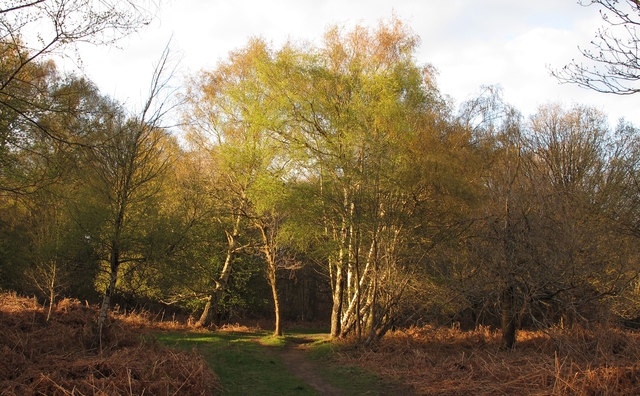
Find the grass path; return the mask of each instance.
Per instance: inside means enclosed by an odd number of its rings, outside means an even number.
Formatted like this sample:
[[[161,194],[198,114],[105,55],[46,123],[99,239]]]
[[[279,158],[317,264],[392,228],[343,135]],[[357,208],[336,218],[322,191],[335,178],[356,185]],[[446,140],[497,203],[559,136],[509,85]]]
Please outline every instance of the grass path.
[[[304,351],[288,346],[280,352],[280,356],[288,369],[291,373],[304,381],[322,395],[331,396],[341,396],[345,394],[340,388],[338,388],[328,381],[321,375],[317,366],[317,362],[313,362],[306,358]]]
[[[234,332],[188,333],[170,332],[156,334],[157,339],[164,344],[190,350],[195,348],[202,354],[215,373],[219,376],[225,395],[325,395],[329,396],[407,394],[406,389],[397,394],[399,387],[385,383],[377,376],[367,373],[356,367],[338,365],[331,360],[331,355],[335,352],[333,344],[326,342],[327,334],[315,331],[301,330],[287,333],[285,337],[275,338],[268,336],[266,332],[252,332],[248,333]]]

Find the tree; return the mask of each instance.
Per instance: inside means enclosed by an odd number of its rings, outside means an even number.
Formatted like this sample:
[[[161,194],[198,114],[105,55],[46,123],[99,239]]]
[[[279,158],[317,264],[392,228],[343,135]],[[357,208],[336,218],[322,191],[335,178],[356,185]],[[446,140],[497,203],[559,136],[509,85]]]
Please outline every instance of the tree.
[[[111,43],[139,29],[150,21],[151,15],[140,2],[131,1],[51,0],[1,0],[0,5],[0,146],[3,153],[24,152],[34,140],[48,143],[61,149],[68,149],[70,145],[90,145],[80,136],[75,136],[53,128],[41,121],[43,117],[64,112],[71,116],[78,116],[77,109],[64,107],[65,101],[55,97],[49,85],[63,79],[56,75],[52,55],[70,55],[66,51],[73,48],[74,43],[86,42],[98,45]],[[13,179],[4,178],[0,185],[1,192],[25,193],[50,182],[55,175],[47,174],[46,170],[33,173],[15,174],[11,161],[3,161],[0,165],[3,173],[14,173]],[[9,155],[6,159],[14,159],[15,155]]]
[[[508,113],[500,117],[484,117],[499,120],[495,130],[489,134],[482,132],[492,147],[485,178],[485,192],[474,227],[476,236],[468,241],[470,268],[465,269],[459,283],[463,293],[471,300],[484,300],[484,308],[494,309],[502,324],[503,346],[510,349],[515,345],[517,331],[523,323],[542,328],[555,324],[572,324],[584,319],[595,320],[601,319],[599,308],[604,300],[623,292],[634,278],[632,240],[615,231],[616,223],[607,213],[607,206],[618,200],[611,189],[612,178],[611,154],[605,117],[596,110],[579,106],[566,110],[558,106],[548,105],[540,108],[527,124],[509,121]]]
[[[232,269],[233,258],[241,248],[256,246],[266,263],[265,273],[272,290],[275,318],[275,335],[281,335],[280,320],[280,305],[276,282],[278,251],[275,239],[281,217],[275,204],[276,198],[284,189],[284,184],[277,181],[287,178],[290,169],[289,160],[283,155],[282,146],[274,137],[273,130],[279,123],[278,113],[269,102],[270,88],[260,83],[271,64],[271,54],[265,43],[254,39],[248,46],[231,54],[229,62],[221,65],[215,71],[204,73],[193,84],[190,91],[190,103],[192,107],[187,115],[191,121],[192,138],[202,149],[206,150],[214,164],[212,182],[217,183],[212,189],[223,209],[218,214],[229,226],[225,232],[228,242],[224,263],[199,323],[203,325],[209,322],[210,312],[221,294],[226,288]],[[247,244],[243,247],[236,244],[240,233],[244,234]],[[255,240],[251,241],[251,228],[258,234]]]
[[[552,72],[560,81],[572,83],[600,92],[627,95],[640,92],[640,87],[637,83],[640,79],[640,65],[639,61],[640,37],[638,29],[640,25],[640,2],[636,0],[591,0],[581,1],[582,5],[597,5],[601,7],[600,13],[607,26],[597,32],[595,40],[591,42],[591,49],[581,49],[582,55],[593,65],[585,65],[581,62],[574,61],[561,70]]]
[[[3,130],[10,133],[5,134],[1,164],[0,201],[4,205],[13,205],[25,225],[25,236],[30,240],[24,247],[30,251],[30,260],[16,267],[21,290],[38,293],[43,292],[51,303],[59,290],[72,291],[87,298],[87,290],[84,286],[91,285],[94,261],[84,238],[73,233],[78,231],[69,217],[69,211],[74,201],[74,178],[77,174],[78,162],[78,146],[69,146],[58,141],[53,141],[32,123],[26,122],[13,114],[2,113],[6,116]],[[61,136],[84,137],[89,129],[88,120],[92,119],[97,92],[87,80],[73,76],[63,78],[57,74],[52,64],[46,65],[31,63],[26,69],[33,76],[29,84],[37,101],[52,110],[47,112],[31,112],[37,124]]]
[[[104,223],[99,230],[99,234],[90,236],[102,247],[108,266],[108,284],[105,291],[98,319],[95,346],[99,346],[102,338],[102,331],[107,317],[111,299],[115,289],[121,264],[125,262],[144,262],[145,258],[137,248],[136,242],[140,243],[140,234],[146,231],[140,221],[144,216],[144,206],[148,204],[158,191],[160,178],[167,168],[170,160],[168,156],[171,151],[164,148],[171,139],[160,125],[162,118],[167,110],[167,102],[156,103],[167,83],[166,76],[167,61],[169,53],[166,49],[153,75],[149,97],[138,117],[126,117],[122,109],[105,99],[102,103],[100,117],[96,120],[92,138],[99,142],[88,149],[84,158],[86,181],[92,200],[100,211]]]
[[[22,200],[29,212],[25,221],[29,238],[30,261],[21,268],[23,274],[20,278],[23,283],[22,288],[46,299],[48,304],[47,321],[51,318],[54,305],[58,296],[94,297],[92,287],[98,268],[98,259],[92,245],[70,215],[74,204],[69,198],[69,192],[62,193],[61,189],[73,189],[73,184],[70,180],[63,186],[50,187]]]
[[[637,275],[636,258],[633,238],[620,231],[620,219],[609,215],[609,208],[620,199],[611,187],[616,177],[615,148],[604,115],[594,109],[578,106],[566,110],[556,106],[545,106],[531,120],[530,133],[526,140],[530,153],[527,179],[536,193],[534,203],[536,207],[531,216],[531,240],[535,242],[536,250],[532,256],[541,270],[536,275],[529,290],[531,303],[530,320],[541,320],[545,326],[556,321],[567,324],[579,322],[607,319],[611,308],[610,302],[626,290]]]
[[[10,63],[3,70],[0,81],[0,93],[3,101],[7,99],[6,91],[12,83],[21,83],[21,73],[25,67],[36,60],[58,52],[64,48],[79,42],[87,42],[99,45],[112,43],[148,24],[151,19],[151,12],[145,9],[145,4],[131,0],[122,1],[58,0],[2,0],[0,4],[0,41],[3,45],[0,54],[3,59],[11,59]]]
[[[242,248],[238,244],[240,229],[239,217],[229,212],[226,206],[229,202],[224,180],[219,179],[218,164],[215,159],[208,156],[204,150],[194,147],[186,151],[182,151],[172,163],[169,180],[171,193],[163,199],[165,207],[170,207],[168,215],[172,218],[170,228],[175,235],[165,243],[172,248],[171,256],[163,258],[159,273],[160,278],[164,280],[159,285],[163,301],[179,303],[206,298],[205,307],[196,326],[208,326],[212,323],[217,312],[216,307],[229,282],[231,272],[237,253]],[[224,254],[221,266],[217,258]]]
[[[337,26],[326,33],[323,45],[313,52],[287,47],[278,52],[275,63],[279,68],[264,78],[264,82],[277,96],[270,98],[272,102],[279,102],[286,121],[275,131],[299,163],[296,184],[313,186],[311,195],[305,203],[301,217],[322,219],[306,226],[306,239],[313,238],[332,289],[331,335],[340,338],[354,332],[373,343],[399,320],[400,307],[415,270],[425,265],[422,254],[414,254],[417,248],[427,250],[440,241],[439,234],[450,212],[437,210],[439,192],[446,196],[460,179],[447,172],[445,162],[452,159],[447,154],[458,147],[451,141],[446,121],[446,108],[434,83],[432,69],[415,65],[412,57],[418,40],[399,20],[393,20],[374,29],[359,27],[343,34]],[[452,201],[443,201],[443,209]]]
[[[518,294],[519,268],[527,265],[521,262],[519,249],[522,245],[521,235],[522,219],[520,214],[527,211],[521,207],[527,201],[522,199],[523,193],[522,154],[522,119],[516,109],[503,102],[499,88],[486,86],[478,97],[464,104],[461,109],[460,122],[471,131],[481,145],[487,147],[485,160],[480,174],[485,186],[481,202],[475,223],[482,228],[473,234],[480,236],[471,245],[472,254],[477,254],[477,261],[483,269],[489,271],[489,277],[480,281],[485,284],[490,283],[492,300],[499,304],[503,346],[510,349],[514,346],[519,320]],[[472,300],[478,297],[474,295],[475,288],[461,281],[461,293]],[[461,273],[477,273],[475,269],[464,269]]]
[[[290,43],[275,51],[262,40],[252,40],[246,47],[231,54],[229,61],[213,72],[202,74],[192,93],[194,108],[191,114],[193,130],[214,136],[210,151],[224,158],[228,168],[220,169],[233,184],[238,208],[250,229],[258,232],[257,244],[265,259],[276,311],[278,307],[275,271],[304,245],[308,250],[305,255],[317,258],[332,290],[332,337],[340,337],[355,332],[370,342],[375,341],[397,322],[399,309],[414,272],[423,265],[422,256],[412,254],[423,241],[426,249],[438,243],[445,234],[442,229],[453,217],[455,196],[466,194],[463,179],[454,175],[451,151],[464,151],[465,133],[455,134],[445,121],[447,109],[435,86],[431,68],[417,66],[411,58],[418,40],[401,22],[395,20],[371,30],[360,27],[344,34],[337,28],[328,30],[322,47],[308,49]]]
[[[447,155],[456,145],[447,146],[450,131],[444,122],[446,111],[440,98],[430,68],[417,66],[411,59],[418,40],[401,22],[395,20],[372,31],[359,27],[342,36],[336,29],[328,32],[323,50],[325,73],[314,78],[323,95],[310,104],[308,120],[330,120],[320,128],[308,126],[308,142],[319,142],[310,150],[314,160],[322,166],[316,171],[322,184],[320,192],[325,211],[325,226],[336,250],[328,257],[333,294],[332,337],[345,336],[351,332],[365,335],[366,342],[374,342],[397,322],[401,303],[415,271],[425,265],[422,254],[441,241],[438,235],[447,222],[449,200],[445,197],[458,180],[446,171],[456,166]]]
[[[46,129],[44,119],[47,115],[44,108],[72,113],[75,109],[66,107],[64,101],[56,99],[57,93],[70,88],[72,84],[65,83],[56,72],[53,63],[37,63],[33,62],[23,68],[20,74],[21,79],[20,84],[13,84],[6,89],[0,101],[0,142],[2,178],[0,182],[0,193],[29,193],[50,182],[58,173],[54,158],[60,154],[58,142],[52,141],[42,131]],[[7,64],[17,57],[17,53],[5,54],[6,57],[0,58],[0,70],[6,69]],[[63,133],[67,137],[68,131],[58,131]],[[55,111],[49,113],[49,116],[56,115]]]

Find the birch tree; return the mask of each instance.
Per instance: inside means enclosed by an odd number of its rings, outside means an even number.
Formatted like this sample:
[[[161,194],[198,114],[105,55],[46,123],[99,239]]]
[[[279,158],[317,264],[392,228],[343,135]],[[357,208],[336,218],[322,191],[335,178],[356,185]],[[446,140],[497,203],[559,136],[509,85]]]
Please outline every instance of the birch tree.
[[[151,3],[127,1],[52,0],[1,0],[0,5],[0,121],[0,146],[14,150],[22,150],[33,140],[45,141],[61,150],[74,145],[91,145],[81,137],[50,128],[41,118],[65,112],[70,116],[78,116],[73,108],[64,108],[64,102],[53,96],[49,84],[56,77],[53,58],[57,56],[71,56],[75,45],[82,42],[100,45],[110,44],[146,25],[152,18]],[[3,180],[0,189],[6,192],[24,193],[51,182],[52,176],[40,171],[30,175],[20,175],[22,180]],[[6,163],[2,163],[3,172],[12,170]]]
[[[166,50],[155,71],[152,81],[149,97],[139,116],[128,117],[118,105],[105,99],[101,105],[101,117],[95,120],[93,136],[99,143],[87,149],[84,159],[86,182],[92,202],[100,212],[103,224],[98,230],[99,234],[89,235],[100,247],[107,265],[107,283],[98,317],[95,347],[100,345],[104,326],[107,318],[112,296],[115,290],[121,265],[128,262],[144,262],[144,257],[140,253],[140,247],[135,245],[140,242],[139,234],[144,232],[141,209],[157,194],[160,184],[160,179],[169,164],[170,159],[167,155],[172,151],[164,147],[170,139],[166,132],[160,125],[162,118],[166,113],[168,103],[163,101],[156,103],[167,83],[167,70],[168,50]]]
[[[232,53],[228,62],[223,63],[214,71],[202,73],[197,80],[192,82],[189,94],[190,111],[186,114],[189,122],[191,140],[208,154],[215,165],[212,169],[212,191],[222,209],[219,213],[228,225],[225,232],[228,243],[225,260],[198,324],[209,324],[211,312],[221,292],[226,289],[232,270],[234,257],[240,249],[256,246],[266,263],[266,275],[272,290],[276,321],[275,334],[280,336],[279,303],[276,281],[277,254],[274,238],[278,216],[270,205],[269,193],[273,193],[272,182],[285,175],[287,161],[272,134],[278,122],[278,116],[267,99],[270,93],[268,86],[262,84],[265,70],[271,62],[271,54],[265,43],[254,39],[248,46]],[[239,234],[244,234],[246,245],[238,245]],[[252,229],[258,233],[256,241],[250,241]]]
[[[213,72],[202,74],[200,107],[193,123],[198,130],[213,130],[217,150],[233,153],[234,173],[249,181],[243,184],[245,217],[262,238],[261,248],[270,269],[279,261],[272,256],[288,247],[271,248],[277,244],[276,227],[286,231],[287,237],[305,238],[308,242],[287,242],[315,248],[332,288],[332,337],[339,337],[356,332],[371,343],[382,336],[398,319],[397,313],[413,271],[425,263],[410,254],[410,248],[426,237],[435,244],[435,224],[448,215],[437,215],[437,184],[445,190],[457,183],[462,186],[461,178],[445,177],[441,161],[446,162],[448,149],[447,109],[435,85],[431,68],[417,66],[412,59],[418,40],[401,22],[394,20],[373,30],[358,27],[345,34],[336,27],[327,32],[323,45],[317,48],[306,48],[290,43],[274,50],[262,40],[253,40],[248,46],[231,54],[229,61]],[[303,191],[304,203],[288,203],[297,210],[280,209],[276,196],[288,196],[287,189]],[[320,215],[309,224],[302,224],[313,216]],[[306,232],[295,232],[294,227],[302,227]],[[272,287],[275,279],[270,272]]]

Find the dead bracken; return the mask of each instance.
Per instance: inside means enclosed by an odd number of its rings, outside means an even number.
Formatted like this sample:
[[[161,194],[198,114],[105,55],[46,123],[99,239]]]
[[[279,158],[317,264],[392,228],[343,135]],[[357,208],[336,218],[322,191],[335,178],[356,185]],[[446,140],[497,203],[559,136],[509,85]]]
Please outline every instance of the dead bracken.
[[[428,326],[396,331],[388,334],[373,348],[362,348],[348,342],[338,361],[344,363],[355,364],[378,373],[385,377],[409,384],[421,395],[495,395],[499,394],[522,395],[638,395],[640,391],[640,333],[606,327],[563,329],[553,329],[545,333],[538,331],[521,331],[518,336],[518,343],[514,350],[500,350],[501,333],[486,327],[480,327],[473,331]]]
[[[150,323],[135,315],[130,318],[119,316],[112,320],[104,337],[101,351],[90,350],[97,313],[93,307],[87,307],[78,301],[66,299],[58,303],[50,322],[45,322],[46,312],[35,300],[19,297],[12,293],[0,293],[0,395],[134,395],[213,395],[219,393],[220,386],[216,376],[197,353],[173,350],[159,344],[149,337],[144,337],[145,331],[151,329]]]

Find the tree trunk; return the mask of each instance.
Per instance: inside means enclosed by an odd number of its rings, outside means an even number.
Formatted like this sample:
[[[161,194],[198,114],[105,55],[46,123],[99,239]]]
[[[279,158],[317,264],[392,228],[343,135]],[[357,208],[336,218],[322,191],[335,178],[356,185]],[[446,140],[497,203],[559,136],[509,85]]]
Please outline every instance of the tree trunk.
[[[55,289],[56,285],[55,284],[57,264],[54,263],[52,267],[51,276],[49,287],[49,306],[46,321],[48,323],[52,315],[53,306],[55,299]]]
[[[215,322],[214,318],[215,318],[218,291],[216,290],[210,295],[204,308],[203,312],[198,320],[195,325],[197,327],[206,327],[210,325]]]
[[[361,298],[360,294],[361,286],[359,268],[359,264],[358,255],[356,255],[356,265],[355,267],[357,283],[357,290],[355,291],[356,305],[356,330],[358,341],[360,341],[362,336],[361,329],[361,317],[360,312],[361,306],[360,301],[361,303]]]
[[[258,225],[262,236],[263,244],[262,248],[267,264],[267,277],[271,288],[274,305],[275,327],[273,335],[276,336],[281,336],[282,334],[280,316],[280,304],[278,294],[276,278],[276,253],[277,249],[274,245],[273,237],[270,238],[267,234],[268,230],[266,226]]]
[[[343,217],[341,229],[339,257],[336,263],[335,280],[335,284],[332,293],[333,301],[331,319],[331,338],[338,338],[341,333],[341,326],[343,302],[344,286],[345,281],[344,277],[345,261],[345,250],[347,239],[347,231],[346,218]],[[347,194],[345,190],[345,200],[344,205],[347,206]]]
[[[503,347],[507,349],[511,349],[515,346],[517,327],[517,316],[514,301],[514,286],[507,286],[503,291],[501,297],[501,306],[502,316],[501,320],[502,340]]]
[[[102,349],[102,336],[104,325],[105,324],[110,306],[110,301],[114,291],[117,279],[117,273],[119,266],[119,251],[117,246],[112,247],[110,262],[110,279],[109,284],[104,296],[99,314],[97,326],[97,330],[92,347]]]
[[[356,241],[354,239],[354,233],[353,218],[355,210],[355,203],[351,201],[349,214],[350,224],[348,228],[348,236],[347,259],[346,295],[347,301],[351,301],[352,298],[355,292],[355,287],[358,281],[356,274],[356,262],[357,248]]]
[[[53,289],[53,287],[50,291],[49,300],[49,305],[46,320],[46,322],[49,322],[51,318],[52,314],[53,307],[55,299],[55,293]]]
[[[333,301],[331,319],[331,338],[336,338],[340,336],[341,330],[341,313],[342,309],[343,289],[343,273],[342,264],[339,260],[336,270],[335,281],[335,286],[333,292]]]
[[[207,327],[213,323],[216,311],[216,306],[222,292],[226,289],[232,269],[233,256],[236,251],[236,241],[239,231],[240,220],[241,216],[237,214],[232,232],[227,234],[228,245],[226,258],[220,275],[216,283],[215,289],[211,294],[199,319],[196,323],[196,327]]]
[[[372,289],[369,316],[369,322],[368,326],[369,334],[365,343],[367,345],[371,344],[375,339],[376,331],[378,327],[378,319],[376,313],[376,309],[378,289],[378,280],[377,267],[373,275],[373,281]]]
[[[355,284],[356,288],[355,293],[349,301],[346,311],[342,317],[341,333],[340,336],[343,337],[347,335],[353,325],[352,321],[356,319],[356,329],[359,340],[361,337],[362,327],[363,319],[362,321],[361,305],[362,297],[361,292],[368,277],[372,266],[372,263],[375,246],[375,241],[373,239],[369,252],[363,273],[360,276],[359,269],[359,259],[357,254],[356,257],[356,261],[355,274],[357,282]],[[348,324],[346,328],[344,324]]]
[[[280,315],[280,306],[277,288],[276,282],[276,278],[275,267],[270,264],[269,267],[269,282],[271,287],[274,304],[275,323],[275,327],[273,335],[276,336],[282,336],[281,324]]]
[[[375,338],[376,329],[378,325],[377,321],[378,321],[376,309],[378,293],[379,261],[378,239],[379,233],[376,229],[376,233],[372,237],[372,244],[370,253],[372,268],[372,273],[369,288],[369,294],[367,298],[367,304],[369,307],[367,322],[367,330],[370,332],[364,344],[370,344]]]

